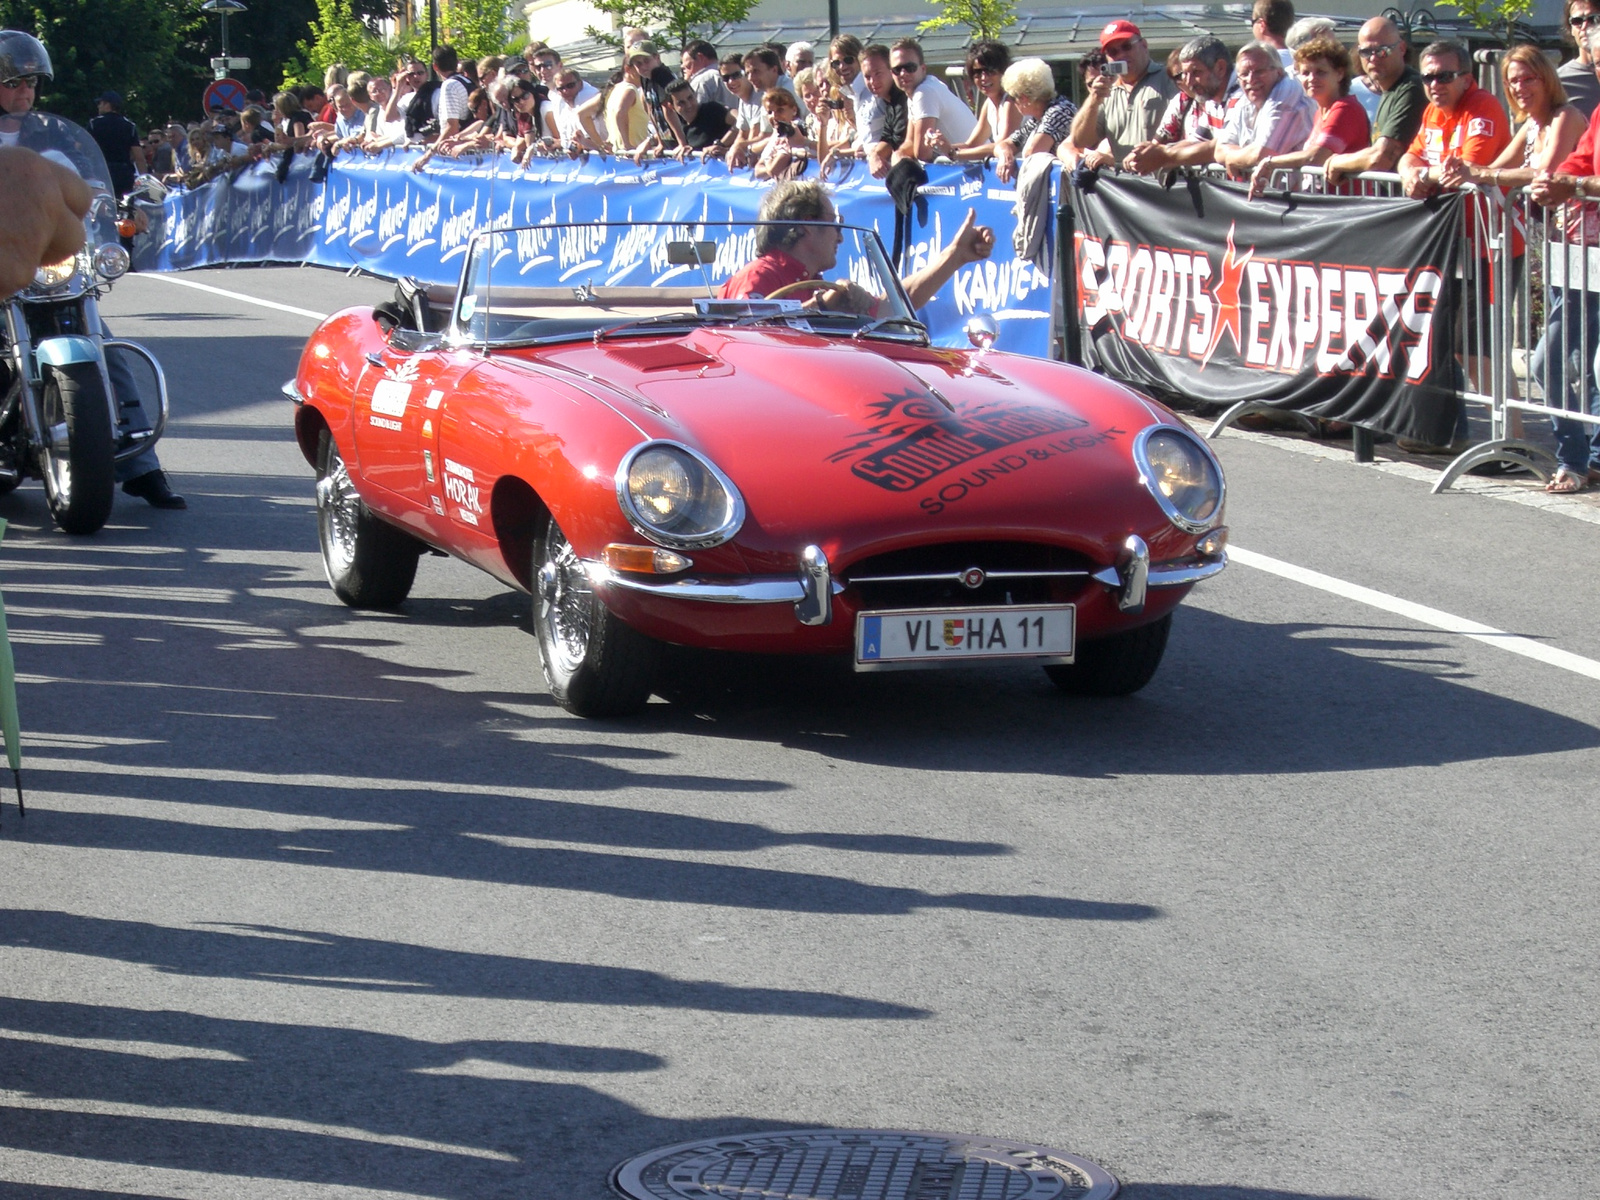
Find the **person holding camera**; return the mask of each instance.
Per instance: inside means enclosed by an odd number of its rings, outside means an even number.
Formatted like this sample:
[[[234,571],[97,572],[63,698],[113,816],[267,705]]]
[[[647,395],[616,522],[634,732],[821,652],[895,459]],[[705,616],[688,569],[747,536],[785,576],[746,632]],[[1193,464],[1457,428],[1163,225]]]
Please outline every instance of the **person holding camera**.
[[[1108,23],[1100,33],[1099,43],[1107,59],[1072,124],[1071,143],[1082,155],[1081,163],[1092,168],[1109,167],[1122,160],[1138,145],[1152,140],[1167,105],[1178,90],[1162,64],[1152,62],[1148,46],[1138,26],[1124,18]]]

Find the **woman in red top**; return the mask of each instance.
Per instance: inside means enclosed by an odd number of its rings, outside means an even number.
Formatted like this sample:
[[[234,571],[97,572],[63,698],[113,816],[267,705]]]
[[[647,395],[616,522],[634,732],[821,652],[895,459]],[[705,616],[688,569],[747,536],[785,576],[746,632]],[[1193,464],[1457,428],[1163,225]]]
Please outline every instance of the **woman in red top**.
[[[1352,81],[1349,51],[1331,36],[1319,36],[1303,44],[1295,51],[1294,64],[1303,89],[1317,105],[1318,113],[1312,132],[1301,150],[1263,157],[1252,174],[1250,196],[1258,195],[1266,188],[1274,170],[1321,165],[1332,156],[1366,149],[1370,143],[1370,122],[1360,103],[1349,96]]]

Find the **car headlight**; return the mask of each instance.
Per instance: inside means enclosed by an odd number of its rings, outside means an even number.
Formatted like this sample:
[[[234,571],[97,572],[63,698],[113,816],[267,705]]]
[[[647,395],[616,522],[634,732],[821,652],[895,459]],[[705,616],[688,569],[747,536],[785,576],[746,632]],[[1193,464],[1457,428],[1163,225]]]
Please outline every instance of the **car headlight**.
[[[70,281],[77,272],[78,264],[76,254],[54,264],[45,264],[37,270],[33,285],[44,288],[52,288],[60,286]]]
[[[706,459],[680,443],[659,441],[645,443],[631,450],[620,463],[615,480],[619,503],[630,524],[641,534],[657,543],[676,549],[702,549],[724,543],[738,531],[744,518],[744,501],[730,480]]]
[[[1225,486],[1221,468],[1207,446],[1189,431],[1174,426],[1158,425],[1143,430],[1134,443],[1134,456],[1145,484],[1159,505],[1174,524],[1188,532],[1202,532],[1218,520],[1223,509]]]

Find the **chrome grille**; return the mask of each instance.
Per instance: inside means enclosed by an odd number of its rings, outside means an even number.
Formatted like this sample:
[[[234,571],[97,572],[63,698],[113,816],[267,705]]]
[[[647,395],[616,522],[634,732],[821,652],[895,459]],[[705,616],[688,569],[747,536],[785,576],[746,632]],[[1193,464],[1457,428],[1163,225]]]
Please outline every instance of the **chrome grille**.
[[[1007,604],[1062,602],[1072,600],[1086,585],[1097,566],[1081,554],[1059,547],[1029,543],[967,542],[911,548],[861,560],[840,572],[840,582],[855,591],[859,607],[870,610],[942,606],[993,606]]]

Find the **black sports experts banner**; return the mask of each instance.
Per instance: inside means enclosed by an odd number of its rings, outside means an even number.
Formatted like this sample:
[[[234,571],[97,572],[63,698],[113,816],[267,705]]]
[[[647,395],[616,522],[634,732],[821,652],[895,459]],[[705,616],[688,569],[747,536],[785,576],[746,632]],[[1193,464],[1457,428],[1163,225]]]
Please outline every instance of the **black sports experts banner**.
[[[1245,188],[1213,178],[1181,179],[1170,188],[1151,178],[1102,177],[1069,190],[1076,228],[1073,263],[1085,364],[1155,392],[1222,404],[1251,400],[1436,444],[1450,443],[1458,409],[1455,324],[1462,215],[1460,195],[1423,204],[1411,199],[1293,195],[1247,200]]]

